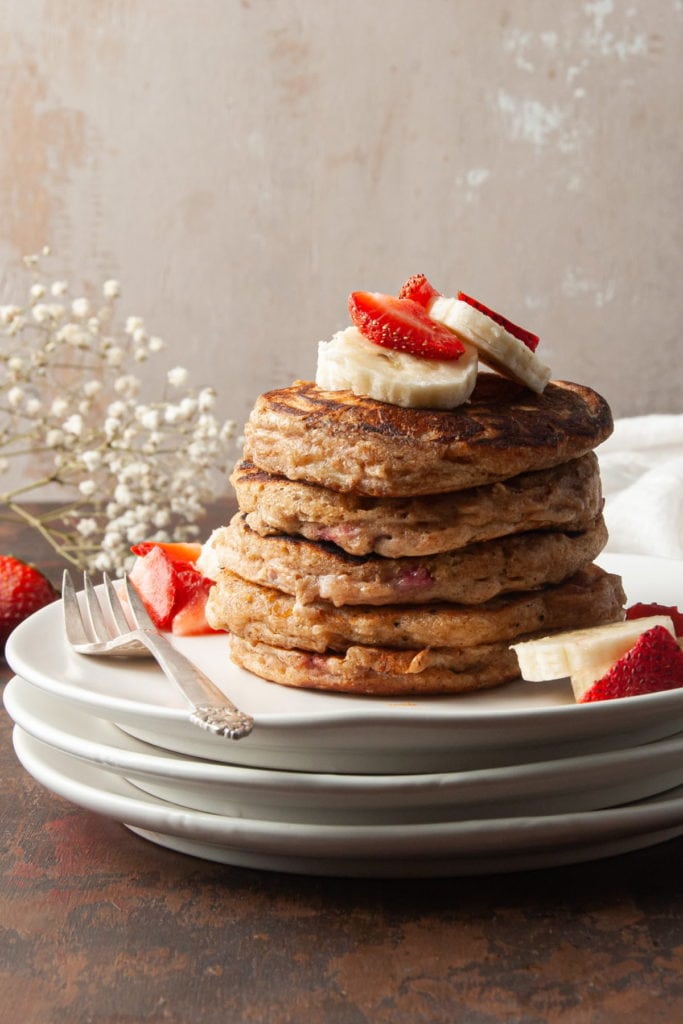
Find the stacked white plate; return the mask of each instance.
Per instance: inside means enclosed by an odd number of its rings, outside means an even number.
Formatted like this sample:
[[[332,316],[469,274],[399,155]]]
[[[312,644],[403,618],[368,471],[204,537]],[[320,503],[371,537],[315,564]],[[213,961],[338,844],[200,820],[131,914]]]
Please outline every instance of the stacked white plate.
[[[43,786],[76,804],[111,817],[159,845],[224,863],[283,871],[354,876],[447,875],[519,870],[577,862],[636,849],[683,834],[683,689],[587,705],[575,705],[568,681],[545,684],[516,682],[494,690],[463,696],[401,700],[364,698],[285,688],[259,679],[231,664],[224,635],[177,640],[178,645],[257,722],[251,735],[237,742],[218,738],[189,723],[185,702],[152,662],[108,660],[77,655],[67,646],[59,601],[26,620],[12,635],[5,654],[16,676],[6,688],[5,705],[14,722],[14,745],[21,763]],[[622,575],[629,600],[683,605],[683,563],[637,556],[604,556],[601,563]]]

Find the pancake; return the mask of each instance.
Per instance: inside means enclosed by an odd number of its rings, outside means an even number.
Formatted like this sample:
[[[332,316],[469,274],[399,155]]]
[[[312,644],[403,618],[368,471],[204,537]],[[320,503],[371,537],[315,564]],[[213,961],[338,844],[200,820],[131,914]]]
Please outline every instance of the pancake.
[[[415,696],[442,693],[460,693],[494,687],[518,677],[519,669],[516,656],[506,643],[466,648],[425,649],[418,651],[403,651],[373,647],[352,647],[342,654],[317,654],[297,649],[289,649],[245,640],[231,635],[230,642],[231,657],[236,664],[263,678],[286,686],[377,696]]]
[[[487,484],[533,470],[555,466],[589,452],[608,437],[614,424],[606,401],[588,387],[568,382],[551,382],[540,395],[495,374],[481,373],[470,401],[453,410],[441,411],[397,407],[342,391],[324,392],[311,382],[298,381],[290,387],[260,395],[245,427],[244,458],[263,470],[347,493],[395,497],[443,493]]]
[[[217,581],[210,591],[206,608],[207,620],[213,628],[226,630],[253,643],[261,642],[277,647],[298,648],[319,653],[342,652],[355,645],[421,650],[425,647],[467,647],[503,641],[512,642],[520,636],[542,630],[546,632],[595,625],[623,618],[624,595],[620,578],[591,565],[562,583],[536,591],[500,596],[478,606],[440,603],[416,605],[346,606],[339,608],[321,601],[302,606],[291,596],[272,588],[249,582],[227,569],[219,572]]]
[[[543,529],[587,530],[600,513],[603,503],[597,457],[593,452],[548,469],[521,474],[496,483],[445,494],[400,498],[376,498],[332,491],[323,487],[265,472],[247,461],[238,462],[231,477],[240,509],[247,514],[246,523],[259,534],[282,533],[302,536],[310,540],[329,540],[354,556],[375,553],[388,557],[421,556],[463,547],[472,543],[524,531]]]
[[[278,589],[295,597],[298,603],[307,604],[321,600],[331,602],[334,606],[357,605],[413,604],[440,601],[481,604],[502,593],[534,589],[566,579],[596,558],[607,542],[607,530],[601,516],[584,532],[534,531],[478,543],[465,548],[424,557],[391,559],[376,555],[353,556],[333,544],[280,534],[263,537],[249,528],[242,513],[238,513],[228,526],[214,532],[208,545],[218,565],[249,581]]]

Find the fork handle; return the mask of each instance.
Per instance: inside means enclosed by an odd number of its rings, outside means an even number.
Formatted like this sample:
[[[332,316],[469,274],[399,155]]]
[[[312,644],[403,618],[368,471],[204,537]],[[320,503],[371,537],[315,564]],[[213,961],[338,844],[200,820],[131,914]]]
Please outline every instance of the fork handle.
[[[151,652],[164,673],[179,689],[192,706],[206,710],[214,708],[235,717],[235,724],[231,731],[234,739],[247,735],[254,726],[253,719],[238,709],[228,697],[193,663],[174,647],[172,643],[163,635],[146,629],[136,631],[139,638]]]

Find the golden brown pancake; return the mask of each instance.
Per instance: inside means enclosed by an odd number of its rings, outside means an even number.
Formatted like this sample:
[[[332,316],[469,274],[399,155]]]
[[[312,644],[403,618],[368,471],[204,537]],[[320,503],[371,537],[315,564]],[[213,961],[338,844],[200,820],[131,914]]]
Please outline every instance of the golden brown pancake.
[[[272,588],[249,582],[229,570],[222,570],[210,592],[206,610],[208,623],[215,629],[224,629],[253,643],[260,642],[277,647],[298,648],[319,653],[340,652],[356,645],[419,650],[426,647],[467,647],[504,641],[511,643],[520,636],[542,630],[572,629],[622,619],[625,596],[619,578],[591,565],[560,584],[533,591],[500,596],[480,605],[440,603],[419,605],[345,606],[338,608],[322,600],[302,606],[291,596]]]
[[[583,532],[534,531],[478,543],[458,550],[429,556],[392,559],[376,555],[354,556],[327,542],[318,542],[284,534],[262,536],[250,529],[243,513],[238,513],[228,526],[214,532],[209,544],[219,566],[228,569],[249,581],[277,589],[294,596],[300,604],[309,604],[315,601],[330,601],[334,606],[355,605],[413,604],[440,601],[481,604],[502,593],[532,589],[561,582],[595,559],[606,543],[607,531],[601,516]]]
[[[519,670],[516,656],[506,643],[464,648],[425,649],[418,651],[404,651],[373,647],[352,647],[343,653],[316,654],[298,649],[288,649],[231,636],[230,647],[232,661],[258,676],[288,686],[376,696],[417,696],[441,693],[460,693],[494,687],[518,677]]]
[[[320,486],[268,473],[243,460],[237,464],[231,477],[240,509],[246,513],[248,526],[260,534],[283,533],[332,542],[353,555],[376,553],[387,557],[420,556],[453,550],[479,541],[536,529],[564,529],[579,531],[587,529],[602,511],[602,498],[598,462],[593,451],[585,455],[548,469],[526,473],[492,484],[444,494],[397,498],[369,497],[357,494],[336,492]]]
[[[344,492],[384,496],[436,494],[473,487],[566,462],[589,452],[608,437],[614,424],[606,401],[589,388],[569,382],[552,381],[540,395],[495,374],[481,373],[470,401],[453,410],[439,411],[402,408],[344,392],[324,392],[311,382],[297,381],[293,386],[259,396],[245,429],[244,458],[265,471]]]

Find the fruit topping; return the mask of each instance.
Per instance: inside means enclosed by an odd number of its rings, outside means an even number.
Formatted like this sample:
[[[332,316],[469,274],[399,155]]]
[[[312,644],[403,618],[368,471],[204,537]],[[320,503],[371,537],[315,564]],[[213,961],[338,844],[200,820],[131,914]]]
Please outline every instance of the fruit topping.
[[[202,551],[202,545],[199,543],[185,542],[155,542],[147,541],[134,545],[131,549],[132,553],[138,556],[143,556],[149,552],[152,548],[157,547],[161,549],[173,562],[184,562],[195,563],[199,557]]]
[[[191,635],[214,632],[206,620],[205,611],[206,601],[213,582],[203,575],[194,565],[202,545],[179,545],[145,542],[132,548],[137,557],[129,576],[156,626],[163,630],[170,630],[177,635]],[[183,548],[189,548],[190,559],[180,557]]]
[[[683,613],[676,606],[667,606],[656,603],[637,603],[626,609],[626,620],[633,620],[645,617],[660,615],[669,617],[672,621],[676,637],[683,637]]]
[[[10,633],[27,617],[53,601],[60,595],[48,579],[34,567],[11,556],[0,556],[0,654],[4,649],[5,643]]]
[[[409,299],[415,301],[428,310],[429,306],[434,299],[438,297],[440,293],[432,286],[424,274],[416,274],[409,278],[400,289],[398,296],[401,299]]]
[[[646,694],[683,687],[683,652],[669,632],[661,626],[656,626],[641,635],[633,647],[616,662],[602,677],[598,679],[577,698],[578,702],[583,703]]]
[[[457,360],[465,351],[465,346],[448,328],[432,319],[417,301],[373,292],[353,292],[349,299],[349,309],[352,321],[364,337],[378,346],[408,353],[425,359],[440,360]]]
[[[492,310],[477,300],[460,291],[457,293],[457,299],[466,303],[487,316],[506,330],[511,335],[521,341],[534,353],[541,339],[538,336],[515,324],[500,314]]]

